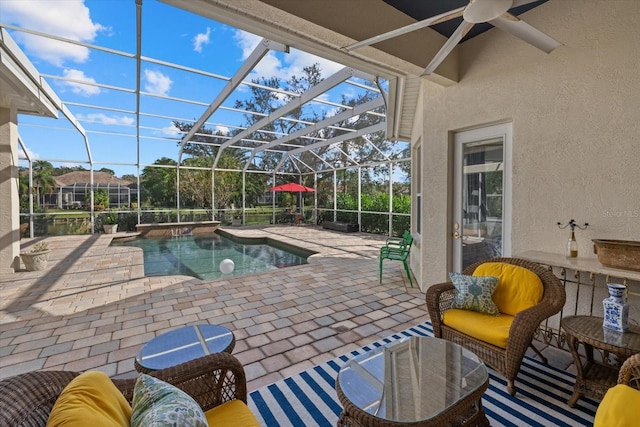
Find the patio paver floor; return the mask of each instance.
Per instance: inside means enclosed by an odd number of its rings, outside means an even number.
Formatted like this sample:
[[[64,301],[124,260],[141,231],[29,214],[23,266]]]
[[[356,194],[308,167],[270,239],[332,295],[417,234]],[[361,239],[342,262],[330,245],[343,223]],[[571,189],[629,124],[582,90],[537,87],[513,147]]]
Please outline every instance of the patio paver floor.
[[[401,263],[385,262],[383,284],[378,284],[378,251],[386,238],[364,233],[342,233],[323,230],[316,227],[275,226],[256,228],[226,228],[229,232],[242,237],[270,237],[318,252],[306,265],[246,276],[205,281],[185,276],[143,277],[142,252],[138,248],[110,247],[112,235],[46,237],[52,251],[48,268],[42,272],[20,272],[0,276],[0,378],[38,369],[88,370],[96,369],[117,377],[135,376],[133,359],[143,344],[159,334],[187,324],[206,323],[225,325],[235,333],[236,343],[233,353],[244,365],[250,390],[266,385],[428,319],[423,293],[416,288],[410,288]],[[31,243],[26,238],[22,243],[24,248]]]

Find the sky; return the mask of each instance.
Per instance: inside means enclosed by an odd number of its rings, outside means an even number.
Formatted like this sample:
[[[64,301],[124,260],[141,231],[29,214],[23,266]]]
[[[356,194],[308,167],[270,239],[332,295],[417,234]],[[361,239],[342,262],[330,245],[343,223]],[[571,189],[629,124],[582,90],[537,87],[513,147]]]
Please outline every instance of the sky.
[[[88,132],[91,153],[96,169],[107,167],[116,171],[116,175],[137,174],[137,168],[124,163],[135,163],[139,155],[142,167],[163,156],[176,158],[176,142],[167,139],[177,137],[171,118],[176,117],[185,121],[198,119],[226,82],[222,80],[188,72],[143,60],[141,72],[141,90],[158,96],[141,96],[140,110],[160,117],[142,116],[140,120],[140,151],[136,146],[135,88],[136,62],[130,56],[136,52],[136,9],[134,0],[0,0],[0,22],[122,52],[129,56],[118,55],[8,29],[11,35],[56,93]],[[231,77],[262,38],[257,36],[170,6],[155,0],[144,0],[142,10],[142,56],[177,64],[217,75]],[[19,120],[19,134],[32,158],[49,160],[55,165],[81,165],[88,170],[88,155],[84,139],[62,115],[56,120],[20,115]],[[292,75],[300,75],[303,67],[319,62],[324,78],[341,69],[342,65],[293,49],[288,54],[272,51],[264,57],[246,80],[275,76],[286,80]],[[207,127],[225,132],[230,126],[245,123],[241,113],[220,110],[209,119]],[[358,91],[357,87],[344,84],[324,95],[328,100],[339,102],[341,95],[350,92],[352,96]],[[234,98],[246,96],[249,88],[242,86],[222,105],[231,106]],[[201,105],[162,98],[171,97],[196,101]],[[86,105],[106,105],[106,109],[90,108]],[[90,86],[81,82],[93,82],[102,86]],[[75,81],[64,81],[54,77],[64,77]],[[332,109],[327,104],[318,108]]]

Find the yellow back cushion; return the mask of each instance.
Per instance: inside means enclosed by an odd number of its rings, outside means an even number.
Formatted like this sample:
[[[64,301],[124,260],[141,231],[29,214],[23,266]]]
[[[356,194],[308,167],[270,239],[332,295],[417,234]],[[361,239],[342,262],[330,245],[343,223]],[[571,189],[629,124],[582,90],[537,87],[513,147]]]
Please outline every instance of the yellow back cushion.
[[[480,264],[473,273],[473,276],[494,276],[499,278],[498,286],[491,297],[501,313],[508,314],[514,316],[521,311],[531,307],[539,303],[543,297],[544,289],[542,282],[536,274],[526,268],[505,263],[493,262]]]
[[[60,426],[70,427],[79,426],[108,427],[129,426],[131,415],[131,407],[122,394],[106,374],[98,371],[88,371],[77,376],[65,387],[56,401],[48,419],[47,427]]]
[[[623,384],[618,384],[608,390],[597,409],[594,421],[594,427],[609,427],[613,426],[622,427],[627,427],[638,426],[639,421],[637,409],[640,404],[640,391]]]

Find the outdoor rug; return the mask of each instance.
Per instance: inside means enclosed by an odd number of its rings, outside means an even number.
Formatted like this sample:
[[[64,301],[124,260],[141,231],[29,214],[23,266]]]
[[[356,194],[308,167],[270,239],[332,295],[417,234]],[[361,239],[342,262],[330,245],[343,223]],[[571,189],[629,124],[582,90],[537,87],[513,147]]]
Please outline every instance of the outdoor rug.
[[[514,398],[506,392],[506,380],[489,367],[490,384],[482,399],[484,409],[492,426],[592,426],[595,411],[599,402],[582,397],[574,408],[570,408],[566,402],[572,394],[575,376],[563,370],[544,365],[536,359],[526,357],[516,380],[517,393]],[[382,339],[360,349],[254,391],[249,394],[249,406],[262,425],[270,427],[283,426],[335,426],[342,409],[335,390],[335,382],[340,368],[349,358],[406,336],[434,336],[430,322],[425,322],[409,329]]]

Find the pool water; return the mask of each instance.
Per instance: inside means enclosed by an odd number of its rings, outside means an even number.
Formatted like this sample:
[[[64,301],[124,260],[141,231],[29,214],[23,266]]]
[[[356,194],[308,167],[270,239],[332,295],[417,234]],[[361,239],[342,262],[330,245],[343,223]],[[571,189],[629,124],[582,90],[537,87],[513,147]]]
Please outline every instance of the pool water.
[[[226,237],[215,234],[211,236],[195,236],[163,237],[157,238],[151,237],[125,241],[113,241],[112,246],[140,247],[143,251],[145,276],[172,275],[186,275],[204,279],[212,279],[250,274],[273,270],[285,267],[306,264],[308,255],[293,253],[294,249],[288,250],[266,244],[254,244],[238,243]],[[220,272],[220,262],[226,259],[231,259],[235,265],[233,272],[228,274]]]

